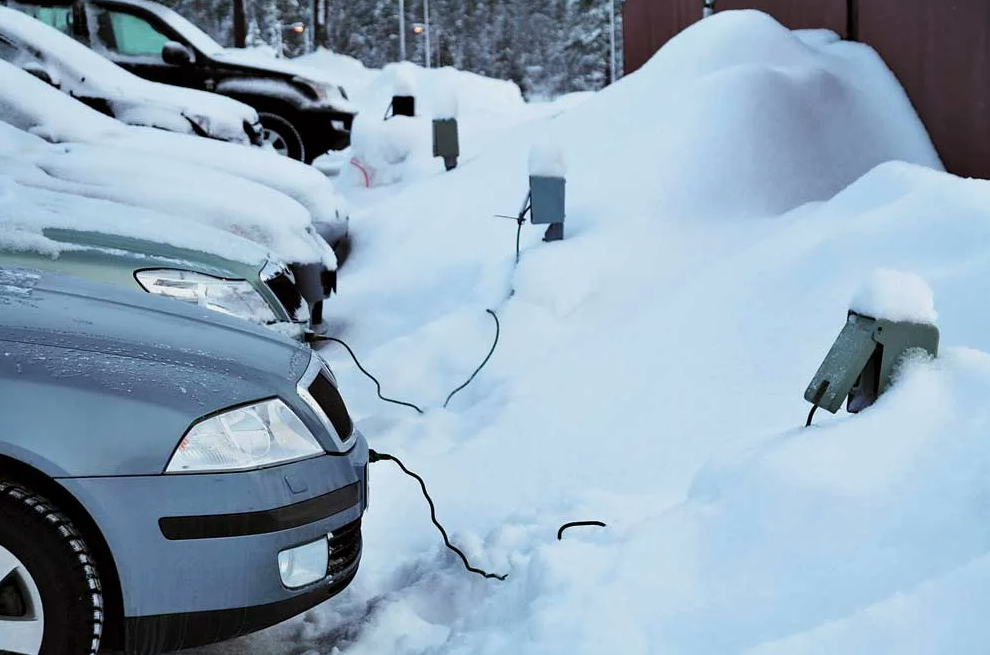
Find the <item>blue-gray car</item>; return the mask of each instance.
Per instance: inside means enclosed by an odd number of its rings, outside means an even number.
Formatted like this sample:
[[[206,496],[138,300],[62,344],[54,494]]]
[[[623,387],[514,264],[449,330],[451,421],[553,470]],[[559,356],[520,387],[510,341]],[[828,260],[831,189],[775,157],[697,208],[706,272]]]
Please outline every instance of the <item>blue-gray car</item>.
[[[355,577],[362,551],[361,519],[367,506],[368,444],[352,423],[333,376],[319,355],[295,342],[250,323],[159,297],[29,270],[0,269],[0,653],[76,655],[106,650],[149,655],[215,642],[261,629],[310,609],[341,591]]]

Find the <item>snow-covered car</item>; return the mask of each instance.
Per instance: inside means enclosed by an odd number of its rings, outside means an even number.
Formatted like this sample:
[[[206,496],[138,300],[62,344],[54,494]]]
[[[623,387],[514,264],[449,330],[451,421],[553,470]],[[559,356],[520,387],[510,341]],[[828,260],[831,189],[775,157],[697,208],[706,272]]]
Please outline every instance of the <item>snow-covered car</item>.
[[[169,297],[271,327],[277,331],[301,340],[309,324],[309,309],[295,285],[294,275],[280,260],[258,244],[204,225],[107,201],[19,185],[10,178],[0,174],[0,267],[23,267],[66,274]]]
[[[225,48],[193,24],[163,4],[144,0],[5,0],[9,5],[36,17],[64,31],[116,63],[149,80],[211,91],[237,99],[256,108],[260,115],[265,140],[280,153],[294,159],[310,162],[330,150],[342,150],[350,144],[350,129],[358,108],[348,101],[344,87],[320,70],[266,56],[254,56],[242,50]]]
[[[292,199],[267,187],[215,170],[110,147],[75,144],[56,145],[0,121],[0,172],[24,186],[98,198],[183,218],[229,232],[264,246],[290,265],[299,290],[310,305],[314,324],[322,323],[322,301],[336,289],[336,258],[330,247],[316,232],[305,209]]]
[[[127,125],[92,109],[14,66],[0,60],[0,120],[57,144],[82,144],[114,149],[120,158],[128,151],[132,155],[136,166],[127,177],[128,185],[137,182],[135,172],[140,171],[145,185],[154,184],[148,166],[179,169],[185,164],[250,181],[295,200],[307,210],[312,224],[323,238],[338,252],[347,251],[349,214],[346,203],[326,177],[313,167],[259,148],[246,148],[241,145],[149,128]],[[194,191],[209,192],[214,202],[225,196],[208,187],[207,181],[193,177],[182,189],[183,193]],[[223,189],[228,201],[233,202],[232,196]],[[136,163],[139,159],[148,163],[144,167]]]
[[[0,58],[19,67],[101,112],[132,125],[152,127],[250,145],[262,145],[261,125],[256,111],[248,105],[229,98],[201,91],[155,83],[136,76],[57,30],[16,10],[0,6]]]
[[[90,654],[98,651],[150,655],[213,642],[261,629],[306,611],[342,591],[356,575],[362,552],[361,522],[367,503],[368,445],[351,420],[331,372],[317,353],[259,326],[179,302],[48,273],[0,268],[0,417],[0,652],[36,655]]]

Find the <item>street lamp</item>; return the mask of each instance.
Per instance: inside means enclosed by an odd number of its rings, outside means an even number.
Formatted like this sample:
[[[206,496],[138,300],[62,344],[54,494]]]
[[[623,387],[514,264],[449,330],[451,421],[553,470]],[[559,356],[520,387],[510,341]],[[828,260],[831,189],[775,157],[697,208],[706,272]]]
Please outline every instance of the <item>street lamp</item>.
[[[404,0],[398,0],[399,10],[399,61],[406,61],[406,45],[405,22],[405,4]]]
[[[296,34],[306,34],[306,39],[303,47],[309,52],[308,34],[305,23],[301,22],[297,22],[285,25],[279,20],[277,24],[278,29],[277,34],[278,41],[276,50],[276,56],[281,59],[284,55],[284,50],[283,33],[290,32]]]
[[[616,35],[615,12],[615,4],[614,0],[609,0],[609,13],[610,35],[610,83],[616,82]]]
[[[424,0],[424,11],[425,33],[425,55],[426,67],[428,70],[431,66],[431,50],[430,29],[429,0]]]

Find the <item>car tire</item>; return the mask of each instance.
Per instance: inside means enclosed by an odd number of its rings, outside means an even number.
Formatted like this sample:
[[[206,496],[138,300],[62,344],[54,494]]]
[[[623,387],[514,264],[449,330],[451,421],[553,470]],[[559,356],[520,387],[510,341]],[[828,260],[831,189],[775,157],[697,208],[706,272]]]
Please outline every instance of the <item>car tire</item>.
[[[67,517],[57,511],[49,501],[21,486],[0,480],[0,651],[49,655],[92,655],[98,652],[104,617],[101,583],[95,562],[85,541]]]
[[[279,154],[296,160],[305,161],[305,149],[303,140],[299,132],[291,122],[277,114],[265,112],[258,112],[259,117],[262,127],[262,143],[271,145]]]

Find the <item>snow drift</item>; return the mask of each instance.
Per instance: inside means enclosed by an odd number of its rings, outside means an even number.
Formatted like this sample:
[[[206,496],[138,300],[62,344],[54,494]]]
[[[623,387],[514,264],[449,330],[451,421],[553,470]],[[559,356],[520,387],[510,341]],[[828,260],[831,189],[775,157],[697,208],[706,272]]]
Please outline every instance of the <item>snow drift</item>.
[[[427,480],[443,521],[476,565],[510,577],[502,584],[472,576],[440,545],[414,483],[383,464],[373,470],[362,572],[343,597],[256,640],[258,651],[341,653],[601,653],[695,655],[987,651],[990,635],[970,603],[985,601],[990,534],[987,530],[990,314],[982,295],[990,270],[990,182],[958,179],[943,172],[929,139],[899,85],[873,51],[820,32],[793,34],[758,12],[723,12],[678,36],[639,71],[560,116],[504,133],[501,145],[453,172],[405,186],[392,195],[354,191],[355,231],[365,244],[343,273],[348,291],[337,302],[338,332],[385,383],[386,393],[427,407],[423,417],[383,404],[343,351],[324,348],[371,447],[398,455]],[[822,416],[806,430],[804,390],[840,328],[857,290],[878,268],[912,272],[931,286],[942,336],[940,358],[906,360],[891,390],[859,415]],[[514,266],[515,224],[491,216],[516,211],[525,191],[529,146],[548,135],[564,145],[569,194],[565,241],[546,245],[537,228],[523,227],[519,266]],[[472,384],[442,410],[443,399],[483,358],[495,331],[484,309],[498,309],[502,328],[496,354]],[[554,532],[564,520],[604,519],[608,528],[571,531],[558,543]]]

